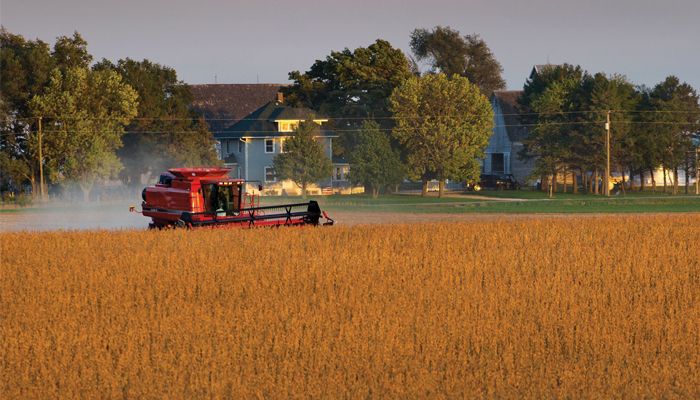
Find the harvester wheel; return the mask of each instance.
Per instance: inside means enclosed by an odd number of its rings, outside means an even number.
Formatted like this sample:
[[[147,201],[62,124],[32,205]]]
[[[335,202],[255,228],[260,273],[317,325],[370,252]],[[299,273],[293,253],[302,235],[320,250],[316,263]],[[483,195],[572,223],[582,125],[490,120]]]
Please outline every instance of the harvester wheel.
[[[186,228],[188,227],[186,222],[181,219],[178,219],[173,226],[173,228],[177,229]]]

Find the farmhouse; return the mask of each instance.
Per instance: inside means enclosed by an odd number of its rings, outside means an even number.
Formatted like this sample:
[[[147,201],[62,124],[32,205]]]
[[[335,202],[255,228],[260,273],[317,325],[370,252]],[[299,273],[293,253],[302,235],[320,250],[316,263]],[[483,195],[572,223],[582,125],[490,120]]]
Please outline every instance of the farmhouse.
[[[327,192],[350,190],[346,177],[350,166],[343,159],[333,158],[333,139],[338,136],[324,125],[328,119],[307,108],[298,108],[285,105],[283,95],[278,93],[276,100],[268,102],[232,125],[214,133],[214,137],[220,144],[220,154],[226,166],[230,168],[232,176],[251,181],[259,181],[264,185],[267,194],[296,194],[300,190],[293,182],[279,181],[273,167],[273,159],[279,154],[284,152],[285,141],[293,136],[295,129],[303,122],[312,122],[318,125],[316,137],[321,144],[325,153],[333,162],[333,174],[309,190],[321,194],[323,188]]]

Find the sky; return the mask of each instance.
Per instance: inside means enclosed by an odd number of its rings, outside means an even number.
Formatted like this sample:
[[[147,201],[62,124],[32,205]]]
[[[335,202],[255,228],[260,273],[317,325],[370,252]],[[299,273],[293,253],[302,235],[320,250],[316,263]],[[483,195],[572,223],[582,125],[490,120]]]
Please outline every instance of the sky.
[[[274,1],[152,0],[0,0],[0,23],[11,32],[32,39],[38,38],[52,44],[56,37],[78,31],[87,40],[90,53],[98,60],[105,58],[115,61],[121,58],[146,59],[175,68],[180,79],[188,83],[287,83],[288,71],[305,71],[318,59],[322,59],[332,51],[369,45],[380,37],[408,53],[410,32],[416,28],[431,28],[437,25],[449,26],[465,34],[477,33],[485,40],[501,64],[508,89],[521,89],[534,64],[576,63],[588,71],[623,74],[636,84],[652,86],[672,74],[700,90],[700,0],[491,0],[455,1],[372,0],[337,1],[301,0]]]

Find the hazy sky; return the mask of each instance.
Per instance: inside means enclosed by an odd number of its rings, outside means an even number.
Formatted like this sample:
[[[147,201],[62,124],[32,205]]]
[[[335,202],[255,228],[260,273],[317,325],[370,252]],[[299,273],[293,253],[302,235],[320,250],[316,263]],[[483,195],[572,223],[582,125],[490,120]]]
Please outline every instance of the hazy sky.
[[[622,73],[638,84],[654,85],[672,73],[700,90],[700,0],[496,0],[450,1],[436,0],[410,1],[388,0],[322,1],[314,0],[260,1],[70,0],[0,0],[0,22],[11,32],[53,43],[56,36],[69,35],[77,29],[85,38],[95,59],[144,58],[176,68],[179,78],[189,83],[213,83],[215,74],[219,83],[285,83],[290,70],[307,70],[315,60],[326,56],[330,51],[367,45],[381,37],[407,52],[410,32],[417,27],[431,28],[436,25],[448,25],[464,34],[476,32],[484,38],[502,64],[508,89],[520,89],[534,64],[567,62],[580,65],[591,72]]]

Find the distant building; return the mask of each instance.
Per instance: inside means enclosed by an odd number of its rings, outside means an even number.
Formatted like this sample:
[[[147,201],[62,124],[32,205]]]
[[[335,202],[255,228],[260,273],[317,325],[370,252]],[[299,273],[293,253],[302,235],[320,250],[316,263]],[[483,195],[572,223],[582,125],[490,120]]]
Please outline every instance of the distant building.
[[[206,119],[212,132],[215,133],[231,126],[260,107],[277,98],[277,93],[286,85],[278,84],[189,84],[193,98],[191,108]]]
[[[528,136],[528,129],[522,125],[520,118],[521,113],[518,106],[518,99],[523,91],[495,91],[491,98],[491,103],[494,113],[494,126],[493,133],[489,140],[488,146],[485,151],[485,156],[482,162],[482,174],[491,175],[512,174],[521,185],[526,182],[534,167],[534,160],[522,161],[517,154],[524,148],[523,141]]]
[[[296,128],[303,122],[313,122],[318,124],[317,140],[321,143],[324,152],[333,163],[333,172],[329,177],[311,188],[312,192],[323,193],[351,191],[347,177],[349,166],[342,158],[333,158],[333,140],[338,135],[324,126],[328,119],[307,108],[298,108],[285,105],[281,92],[276,100],[268,102],[230,126],[214,133],[214,137],[220,144],[220,155],[226,166],[231,168],[231,175],[249,181],[259,181],[264,185],[267,194],[296,194],[301,190],[292,182],[279,180],[274,171],[273,162],[275,156],[284,152],[285,141],[292,137]]]

